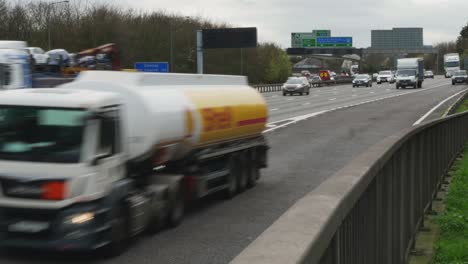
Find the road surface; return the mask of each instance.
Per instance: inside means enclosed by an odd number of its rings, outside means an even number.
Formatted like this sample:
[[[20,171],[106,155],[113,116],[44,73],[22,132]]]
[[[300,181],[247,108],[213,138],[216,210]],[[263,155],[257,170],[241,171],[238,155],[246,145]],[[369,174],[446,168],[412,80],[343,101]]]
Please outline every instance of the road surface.
[[[0,253],[0,263],[5,264],[36,263],[108,263],[117,264],[140,263],[196,263],[211,264],[228,263],[289,208],[296,201],[310,191],[369,147],[386,137],[412,125],[431,109],[446,98],[468,87],[467,85],[452,86],[449,79],[425,80],[423,89],[396,90],[394,85],[384,84],[368,88],[352,88],[348,85],[314,88],[309,96],[291,96],[283,97],[281,93],[268,93],[264,95],[269,105],[271,116],[270,132],[266,133],[271,148],[268,169],[262,171],[262,177],[255,188],[235,197],[231,200],[223,201],[215,197],[202,202],[189,212],[180,227],[164,231],[153,236],[143,236],[135,240],[131,248],[122,256],[112,259],[98,259],[92,256],[66,256],[48,253],[44,254],[17,252],[13,254]],[[434,111],[426,119],[438,118],[448,107],[449,101]]]

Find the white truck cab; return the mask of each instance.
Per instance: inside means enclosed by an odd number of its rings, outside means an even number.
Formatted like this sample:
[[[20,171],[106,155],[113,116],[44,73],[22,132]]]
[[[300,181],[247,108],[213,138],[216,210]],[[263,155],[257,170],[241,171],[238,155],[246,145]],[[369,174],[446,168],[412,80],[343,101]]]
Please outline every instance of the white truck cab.
[[[444,55],[444,63],[445,77],[447,78],[451,78],[453,75],[453,73],[460,70],[460,57],[458,53],[450,53]]]
[[[32,78],[30,70],[30,61],[28,53],[26,50],[26,42],[20,41],[0,41],[0,90],[4,90],[24,88],[28,88],[32,87]]]

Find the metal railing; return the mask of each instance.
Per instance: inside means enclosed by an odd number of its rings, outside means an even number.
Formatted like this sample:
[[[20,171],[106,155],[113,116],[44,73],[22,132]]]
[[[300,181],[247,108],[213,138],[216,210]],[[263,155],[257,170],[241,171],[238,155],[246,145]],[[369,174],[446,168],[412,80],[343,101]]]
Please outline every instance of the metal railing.
[[[283,84],[262,84],[260,85],[254,85],[253,87],[259,91],[260,93],[275,92],[281,91],[282,89]]]
[[[441,183],[453,162],[462,150],[468,139],[468,112],[440,119],[405,131],[397,135],[389,137],[371,148],[300,200],[283,215],[235,259],[232,263],[239,264],[254,263],[258,264],[293,263],[332,263],[385,264],[406,263],[411,249],[414,247],[415,236],[420,227],[424,226],[424,214],[431,210],[432,202],[436,195]]]
[[[319,87],[325,85],[329,86],[332,85],[342,84],[351,83],[352,79],[351,77],[340,77],[336,79],[338,80],[332,81],[315,81],[310,83],[312,87]],[[283,84],[260,84],[258,85],[253,85],[254,88],[257,89],[260,93],[275,92],[281,91],[282,89]]]

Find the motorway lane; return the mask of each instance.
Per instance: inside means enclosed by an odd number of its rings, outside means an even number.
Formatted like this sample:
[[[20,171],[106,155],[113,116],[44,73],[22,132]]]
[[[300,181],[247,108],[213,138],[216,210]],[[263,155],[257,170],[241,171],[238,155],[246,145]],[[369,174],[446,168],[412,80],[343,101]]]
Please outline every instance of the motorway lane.
[[[411,92],[420,91],[424,89],[430,89],[434,87],[448,83],[447,79],[441,78],[436,78],[435,80],[429,79],[423,83],[423,89],[396,89],[394,84],[385,83],[378,85],[374,82],[373,87],[366,87],[352,88],[351,84],[338,86],[314,88],[310,89],[310,95],[298,96],[300,95],[290,96],[283,96],[282,92],[268,93],[264,94],[266,100],[268,104],[270,112],[270,118],[269,122],[274,122],[290,118],[301,114],[305,114],[313,112],[317,112],[343,106],[352,105],[389,96],[398,95],[402,95]]]
[[[0,255],[0,263],[5,264],[34,263],[110,263],[114,264],[141,263],[227,263],[232,259],[269,226],[296,201],[349,162],[360,153],[384,138],[410,126],[430,109],[449,96],[468,87],[464,85],[452,87],[446,79],[447,86],[437,87],[445,81],[441,79],[425,83],[426,90],[408,95],[365,104],[327,113],[272,132],[267,134],[271,149],[268,168],[262,172],[263,176],[256,187],[228,201],[220,201],[216,198],[208,199],[188,214],[182,225],[175,229],[167,230],[153,236],[144,236],[136,240],[131,249],[120,257],[111,260],[79,259],[67,256],[51,259],[50,255],[26,254]],[[298,102],[307,102],[305,98],[299,98],[293,103],[284,104],[267,93],[267,99],[278,106],[292,108],[297,107]],[[326,95],[318,102],[327,101],[334,93],[332,87],[322,88]],[[304,106],[295,114],[301,114],[305,111],[317,111],[312,104]],[[350,87],[337,87],[337,91],[353,95]],[[337,95],[336,100],[348,105],[348,98]],[[334,101],[321,107],[331,109],[336,106]],[[287,118],[293,117],[294,113],[288,111]],[[376,93],[393,92],[384,90],[376,91]],[[273,118],[280,118],[278,114],[272,113]],[[433,114],[439,116],[443,109]],[[359,94],[363,97],[368,95]]]

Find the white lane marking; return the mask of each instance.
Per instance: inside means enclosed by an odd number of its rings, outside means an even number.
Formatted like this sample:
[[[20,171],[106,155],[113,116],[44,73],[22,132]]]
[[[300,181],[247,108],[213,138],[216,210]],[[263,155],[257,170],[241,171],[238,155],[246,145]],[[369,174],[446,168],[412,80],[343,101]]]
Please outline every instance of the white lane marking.
[[[279,110],[279,108],[274,108],[269,110],[272,111],[270,112],[277,111]]]
[[[288,98],[287,101],[291,101],[295,99],[293,98]]]
[[[323,111],[315,112],[314,113],[303,115],[278,121],[269,124],[271,124],[278,123],[287,121],[289,121],[279,126],[276,126],[274,127],[266,130],[262,133],[266,133],[271,132],[280,128],[286,127],[287,126],[291,124],[297,123],[298,121],[305,120],[309,118],[317,116],[324,113],[329,112],[327,110]]]
[[[415,126],[420,124],[430,115],[441,106],[445,103],[451,99],[464,92],[468,91],[468,88],[467,88],[449,97],[442,101],[430,110],[418,120],[412,125]]]
[[[318,90],[318,92],[321,92],[321,90]]]
[[[386,89],[386,91],[390,91],[390,89]]]
[[[287,119],[276,121],[266,125],[276,126],[271,128],[264,131],[263,133],[268,133],[287,126],[291,124],[297,123],[299,121],[305,120],[313,117],[340,109],[343,109],[362,105],[373,102],[381,101],[387,99],[398,97],[405,95],[426,91],[448,85],[444,83],[439,85],[429,88],[413,91],[390,95],[372,100],[344,106],[337,108],[330,109],[299,116],[293,117]],[[276,123],[280,123],[282,122],[287,122],[279,126],[273,125]]]
[[[310,102],[305,103],[303,104],[304,106],[309,105],[310,105]]]
[[[333,101],[337,99],[338,98],[332,98],[328,100]]]
[[[370,94],[374,94],[376,92],[370,92]]]
[[[320,95],[315,94],[317,95],[314,95],[314,97],[318,97]]]
[[[272,98],[274,98],[278,97],[278,95],[273,95]]]
[[[352,97],[357,97],[357,95],[355,94],[353,94]]]

